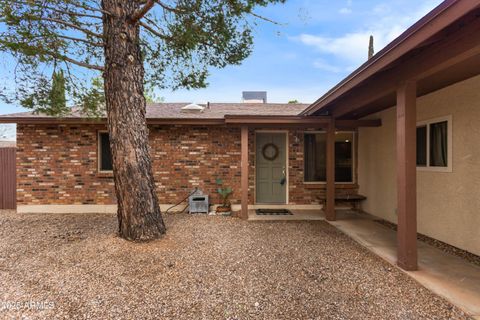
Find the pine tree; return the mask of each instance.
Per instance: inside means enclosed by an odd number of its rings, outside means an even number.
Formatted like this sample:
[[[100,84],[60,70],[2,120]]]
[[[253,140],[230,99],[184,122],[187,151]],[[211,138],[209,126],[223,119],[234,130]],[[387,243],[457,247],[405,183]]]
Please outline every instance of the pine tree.
[[[206,86],[210,68],[239,64],[251,53],[253,45],[252,27],[260,20],[267,20],[254,12],[255,7],[285,2],[285,0],[60,0],[0,0],[0,52],[9,53],[17,62],[17,89],[14,94],[14,98],[23,102],[24,106],[37,110],[45,111],[45,101],[50,93],[48,89],[49,78],[43,74],[58,63],[66,72],[66,90],[76,103],[84,107],[85,114],[93,114],[101,108],[105,107],[113,161],[113,171],[118,209],[119,235],[130,240],[146,240],[158,238],[166,231],[160,210],[148,147],[148,129],[146,123],[146,105],[143,85],[160,88],[201,88]],[[104,95],[85,78],[97,77],[100,72],[103,78]],[[75,77],[77,68],[84,70],[85,76]],[[48,108],[48,113],[55,113],[54,108]]]
[[[66,86],[63,70],[53,72],[52,80],[52,84],[49,96],[50,104],[49,108],[52,114],[58,115],[66,113],[68,110],[66,102],[66,91],[65,84]]]
[[[370,35],[369,42],[368,55],[368,59],[371,59],[373,57],[374,53],[374,39],[373,35]]]

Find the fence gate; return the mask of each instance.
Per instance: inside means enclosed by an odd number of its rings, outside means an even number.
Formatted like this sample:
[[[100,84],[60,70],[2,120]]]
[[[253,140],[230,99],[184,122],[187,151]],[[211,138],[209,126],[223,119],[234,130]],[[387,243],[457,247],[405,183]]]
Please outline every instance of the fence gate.
[[[16,148],[6,147],[8,148],[0,148],[0,209],[16,209]]]

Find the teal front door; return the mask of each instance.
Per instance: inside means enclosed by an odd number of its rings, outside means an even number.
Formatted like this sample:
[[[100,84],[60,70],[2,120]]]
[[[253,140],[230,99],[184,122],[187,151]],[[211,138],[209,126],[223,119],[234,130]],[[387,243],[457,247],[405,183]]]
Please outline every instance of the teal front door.
[[[287,194],[286,196],[287,187],[286,166],[287,148],[286,144],[287,140],[286,133],[272,132],[256,132],[256,203],[261,204],[286,204]]]

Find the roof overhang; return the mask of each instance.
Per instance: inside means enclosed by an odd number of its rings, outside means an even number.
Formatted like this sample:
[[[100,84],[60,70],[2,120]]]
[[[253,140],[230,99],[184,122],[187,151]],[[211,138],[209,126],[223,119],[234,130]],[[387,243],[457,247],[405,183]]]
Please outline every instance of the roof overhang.
[[[326,128],[331,122],[333,118],[326,116],[225,116],[225,124],[231,126],[267,127],[305,127]],[[381,120],[377,119],[372,120],[339,120],[335,122],[335,126],[338,128],[374,127],[381,126]]]
[[[4,117],[0,116],[0,123],[32,124],[54,124],[58,125],[65,124],[79,124],[102,125],[106,125],[106,118],[68,118],[46,117]],[[160,118],[158,119],[147,119],[147,124],[154,125],[225,125],[225,119],[211,119],[177,118]]]
[[[204,126],[226,126],[271,127],[311,127],[320,128],[327,127],[332,119],[331,117],[315,116],[273,116],[269,115],[241,116],[227,116],[222,119],[198,119],[179,118],[157,119],[148,119],[146,124],[153,125],[181,125]],[[37,117],[33,118],[25,117],[0,117],[0,123],[35,124],[47,124],[64,125],[85,124],[106,126],[106,118],[93,119],[83,118],[69,118]],[[338,120],[335,125],[339,128],[375,127],[381,125],[381,120]]]
[[[329,115],[338,119],[358,119],[367,115],[395,105],[395,93],[399,83],[414,80],[418,82],[418,96],[423,95],[471,77],[480,74],[480,6],[480,2],[468,0],[447,0],[429,13],[359,68],[306,109],[300,115]]]

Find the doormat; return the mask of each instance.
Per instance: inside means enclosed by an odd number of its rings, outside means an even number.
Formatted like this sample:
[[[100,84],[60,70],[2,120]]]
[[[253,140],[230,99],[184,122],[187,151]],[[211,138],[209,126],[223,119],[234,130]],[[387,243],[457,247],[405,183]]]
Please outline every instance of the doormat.
[[[256,214],[259,215],[293,215],[293,214],[290,210],[286,209],[256,209]]]

